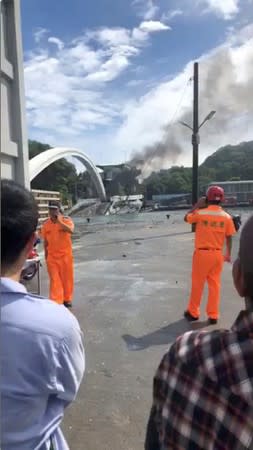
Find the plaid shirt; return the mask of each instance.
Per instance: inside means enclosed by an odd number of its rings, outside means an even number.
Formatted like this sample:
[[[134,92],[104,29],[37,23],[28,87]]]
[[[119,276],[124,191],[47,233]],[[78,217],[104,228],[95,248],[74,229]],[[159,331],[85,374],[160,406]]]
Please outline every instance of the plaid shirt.
[[[165,450],[170,449],[177,450],[194,449],[215,450],[240,450],[253,448],[253,312],[242,311],[239,315],[231,330],[218,330],[211,332],[190,332],[185,334],[177,340],[163,358],[154,379],[154,398],[148,426],[145,446],[146,450]]]

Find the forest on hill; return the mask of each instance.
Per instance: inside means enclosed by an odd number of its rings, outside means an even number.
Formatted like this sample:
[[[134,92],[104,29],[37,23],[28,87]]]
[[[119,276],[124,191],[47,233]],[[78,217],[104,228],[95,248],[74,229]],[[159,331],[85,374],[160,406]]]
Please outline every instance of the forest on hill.
[[[135,168],[124,164],[114,166],[100,166],[105,171],[105,179],[110,178],[111,182],[107,182],[106,188],[108,195],[129,195],[135,193],[144,193],[149,200],[156,194],[188,193],[191,192],[192,169],[188,167],[178,166],[174,166],[166,170],[161,169],[159,172],[154,172],[140,184],[137,182],[136,178],[140,172]],[[228,145],[219,149],[207,158],[199,168],[199,180],[200,190],[207,186],[209,182],[217,181],[244,180],[253,179],[253,141],[241,143],[237,145]],[[60,191],[64,200],[70,199],[74,202],[79,198],[85,198],[97,196],[87,171],[78,174],[74,165],[66,160],[61,159],[41,172],[32,182],[32,188],[36,189],[55,190]],[[50,148],[49,144],[43,144],[36,141],[29,141],[29,157],[30,159],[39,153]]]

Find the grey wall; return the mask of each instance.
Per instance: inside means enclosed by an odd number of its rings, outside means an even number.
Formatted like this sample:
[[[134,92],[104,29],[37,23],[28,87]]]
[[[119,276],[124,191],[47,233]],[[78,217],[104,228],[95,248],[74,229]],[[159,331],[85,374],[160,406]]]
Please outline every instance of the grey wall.
[[[29,187],[28,147],[25,111],[24,83],[22,42],[20,12],[20,0],[0,0],[1,16],[1,177],[14,179],[25,186]]]

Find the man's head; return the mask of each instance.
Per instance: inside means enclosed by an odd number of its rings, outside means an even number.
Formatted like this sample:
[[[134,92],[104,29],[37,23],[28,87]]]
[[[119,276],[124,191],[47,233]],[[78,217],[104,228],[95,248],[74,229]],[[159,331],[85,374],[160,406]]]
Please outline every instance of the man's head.
[[[55,219],[59,214],[61,211],[61,209],[60,202],[55,200],[51,200],[50,202],[49,200],[49,215],[51,219]]]
[[[38,206],[31,192],[21,186],[13,181],[9,180],[1,180],[1,270],[2,274],[14,267],[20,269],[21,269],[25,259],[33,246],[38,220]]]
[[[239,254],[237,259],[234,264],[233,269],[233,277],[235,286],[240,296],[251,300],[253,308],[253,216],[251,216],[244,226],[241,233],[240,241]]]
[[[222,188],[219,186],[210,186],[207,191],[206,196],[207,200],[209,204],[216,204],[218,205],[223,202],[225,197],[223,188]]]

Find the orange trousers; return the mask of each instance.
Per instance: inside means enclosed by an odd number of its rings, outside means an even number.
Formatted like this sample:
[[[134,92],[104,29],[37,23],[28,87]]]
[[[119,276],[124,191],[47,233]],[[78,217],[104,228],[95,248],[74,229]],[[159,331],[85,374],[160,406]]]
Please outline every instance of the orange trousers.
[[[72,255],[65,255],[60,257],[54,258],[51,256],[48,257],[47,262],[47,266],[50,282],[50,292],[49,297],[53,300],[60,304],[61,304],[65,301],[69,302],[72,301],[73,291],[73,278],[74,280],[73,271],[73,259]]]
[[[207,318],[218,319],[219,315],[220,290],[221,280],[220,282],[223,265],[223,256],[222,251],[216,250],[195,250],[193,255],[192,270],[192,284],[191,293],[187,309],[192,316],[198,318],[200,315],[200,305],[205,282],[208,282],[208,300],[206,308]]]

